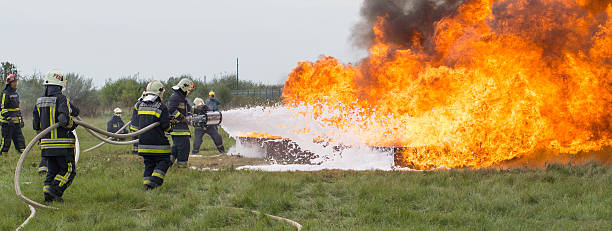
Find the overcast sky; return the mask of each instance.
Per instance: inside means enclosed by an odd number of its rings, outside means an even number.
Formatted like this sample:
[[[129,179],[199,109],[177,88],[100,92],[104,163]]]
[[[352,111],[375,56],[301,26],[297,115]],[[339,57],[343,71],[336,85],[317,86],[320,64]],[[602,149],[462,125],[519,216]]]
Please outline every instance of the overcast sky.
[[[80,73],[96,80],[96,86],[101,86],[105,80],[138,73],[144,78],[162,79],[182,74],[191,74],[196,78],[211,78],[217,73],[235,71],[236,56],[240,58],[240,78],[267,83],[281,83],[299,60],[315,60],[322,54],[333,56],[345,62],[354,62],[364,55],[364,51],[354,48],[350,41],[351,28],[359,19],[360,0],[209,0],[142,1],[122,0],[88,1],[76,0],[54,1],[19,1],[2,1],[0,8],[0,61],[9,61],[17,65],[21,73],[30,74],[37,70],[44,73],[51,68],[58,68],[63,71]]]

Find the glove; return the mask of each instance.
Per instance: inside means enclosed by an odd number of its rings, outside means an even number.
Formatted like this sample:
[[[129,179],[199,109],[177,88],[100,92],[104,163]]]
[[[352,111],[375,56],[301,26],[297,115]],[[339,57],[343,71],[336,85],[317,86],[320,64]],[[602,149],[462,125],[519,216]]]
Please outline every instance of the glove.
[[[24,126],[25,126],[23,121],[21,121],[19,125],[21,127],[19,128],[24,128]]]
[[[180,121],[183,123],[188,123],[188,121],[187,117],[182,117],[184,118]]]

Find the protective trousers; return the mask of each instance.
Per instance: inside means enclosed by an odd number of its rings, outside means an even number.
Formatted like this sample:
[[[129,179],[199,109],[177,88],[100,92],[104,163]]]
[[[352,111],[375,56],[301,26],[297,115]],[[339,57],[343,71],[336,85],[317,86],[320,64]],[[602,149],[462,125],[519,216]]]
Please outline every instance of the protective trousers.
[[[46,160],[48,169],[45,181],[44,180],[43,191],[45,193],[49,192],[61,197],[65,191],[71,184],[76,174],[76,169],[75,160],[73,155],[68,155],[66,156],[50,156],[43,158]]]
[[[186,166],[188,161],[190,150],[190,136],[172,136],[172,140],[173,142],[171,151],[172,155],[177,161],[177,165],[181,167]]]
[[[41,157],[41,160],[39,164],[38,173],[41,175],[46,175],[46,174],[48,171],[48,161],[47,157],[43,157],[45,156]]]
[[[12,141],[17,149],[20,153],[24,151],[25,147],[25,140],[21,127],[17,124],[10,125],[8,124],[3,123],[2,126],[1,130],[3,139],[2,142],[2,146],[1,153],[4,155],[8,154],[8,152],[11,146],[11,141]]]
[[[167,171],[172,164],[172,163],[168,154],[161,156],[143,156],[145,168],[144,169],[144,179],[143,183],[147,189],[153,189],[158,187],[162,185],[164,180],[165,175]]]
[[[138,154],[138,143],[134,143],[132,147],[132,154]],[[136,136],[132,138],[133,141],[138,139],[138,136]]]
[[[201,128],[196,128],[195,131],[194,143],[192,153],[196,155],[199,151],[203,140],[203,136],[204,134],[208,134],[212,139],[218,151],[222,153],[225,152],[221,135],[218,133],[218,129],[217,126],[209,126],[205,129]]]

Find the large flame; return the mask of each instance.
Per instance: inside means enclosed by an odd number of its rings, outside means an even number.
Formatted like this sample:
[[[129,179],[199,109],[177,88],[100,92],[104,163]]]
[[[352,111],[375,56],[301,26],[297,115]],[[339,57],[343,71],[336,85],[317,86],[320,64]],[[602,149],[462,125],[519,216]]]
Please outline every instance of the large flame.
[[[545,148],[563,153],[598,150],[612,144],[612,6],[609,1],[587,0],[475,0],[463,3],[454,14],[435,22],[435,31],[430,39],[416,32],[408,49],[388,41],[383,32],[388,24],[386,17],[379,17],[372,29],[375,38],[368,57],[356,64],[343,64],[332,57],[321,57],[317,62],[301,61],[288,77],[283,94],[287,106],[309,105],[313,109],[306,115],[316,119],[326,126],[331,126],[359,135],[363,143],[373,146],[398,146],[407,148],[402,158],[413,167],[425,169],[441,166],[454,167],[485,167]],[[423,41],[431,41],[432,47],[428,47]]]

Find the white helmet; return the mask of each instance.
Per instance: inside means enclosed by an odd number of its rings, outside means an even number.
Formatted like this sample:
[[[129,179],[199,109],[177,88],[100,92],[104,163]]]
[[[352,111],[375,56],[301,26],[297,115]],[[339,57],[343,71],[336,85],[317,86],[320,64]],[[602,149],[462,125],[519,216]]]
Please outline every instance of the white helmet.
[[[193,102],[196,106],[200,106],[205,104],[203,103],[205,103],[203,99],[199,98],[195,98]]]
[[[113,111],[115,115],[119,115],[122,114],[122,110],[121,109],[117,107],[117,109],[116,107]]]
[[[160,81],[156,80],[149,83],[146,88],[145,94],[151,94],[155,95],[160,96],[164,90],[165,90],[163,85]]]
[[[66,82],[64,74],[62,74],[59,70],[55,69],[53,69],[48,72],[47,73],[43,85],[54,85],[64,87],[66,86]]]
[[[194,89],[195,87],[193,81],[188,78],[184,78],[179,81],[179,83],[175,86],[173,86],[174,91],[175,90],[178,90],[179,88],[185,92],[188,92]]]

